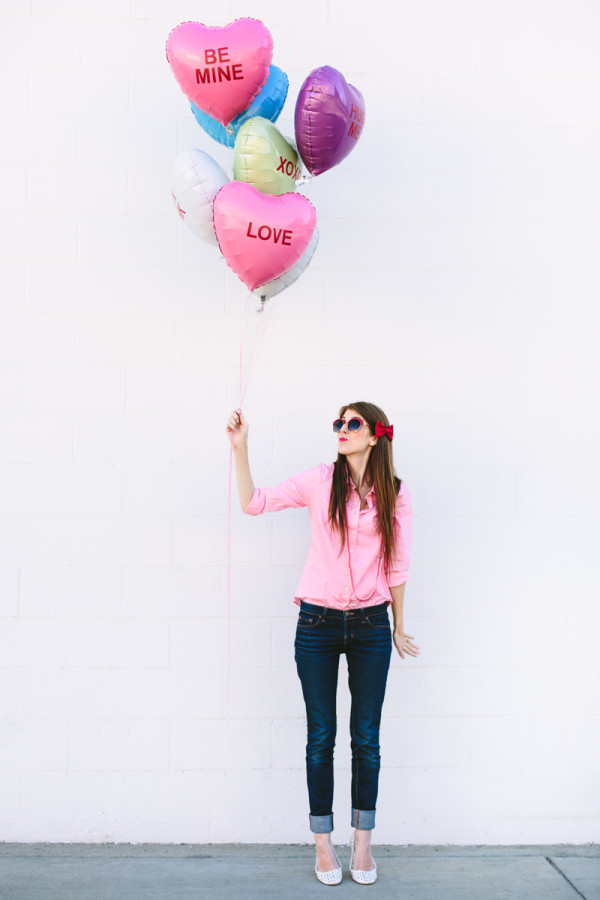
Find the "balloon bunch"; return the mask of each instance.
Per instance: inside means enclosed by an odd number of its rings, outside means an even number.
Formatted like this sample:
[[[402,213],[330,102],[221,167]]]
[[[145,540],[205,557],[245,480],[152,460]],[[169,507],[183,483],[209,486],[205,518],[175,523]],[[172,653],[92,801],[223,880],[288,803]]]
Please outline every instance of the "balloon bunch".
[[[174,162],[172,194],[178,213],[188,227],[203,240],[217,245],[230,268],[263,302],[294,282],[310,263],[318,242],[316,210],[307,198],[296,192],[296,187],[340,163],[350,153],[359,138],[366,118],[362,93],[347,83],[342,74],[328,65],[312,70],[302,85],[295,107],[295,141],[283,136],[274,125],[283,108],[288,92],[288,77],[272,62],[273,42],[270,32],[260,20],[243,17],[223,27],[208,26],[195,22],[184,22],[171,31],[166,42],[166,56],[177,81],[190,103],[194,117],[207,134],[222,145],[233,149],[233,181],[209,155],[197,149],[183,151]],[[303,163],[310,175],[303,175]]]

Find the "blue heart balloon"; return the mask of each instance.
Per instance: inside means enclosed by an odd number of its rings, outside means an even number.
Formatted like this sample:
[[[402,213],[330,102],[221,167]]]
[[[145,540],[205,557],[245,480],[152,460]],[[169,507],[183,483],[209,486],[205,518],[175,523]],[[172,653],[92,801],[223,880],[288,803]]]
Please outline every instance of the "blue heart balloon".
[[[268,119],[272,122],[276,121],[284,105],[288,93],[289,83],[287,75],[276,66],[271,65],[267,81],[249,107],[230,122],[226,128],[219,122],[192,103],[191,108],[198,124],[215,140],[225,146],[233,148],[239,128],[249,119],[258,116]]]

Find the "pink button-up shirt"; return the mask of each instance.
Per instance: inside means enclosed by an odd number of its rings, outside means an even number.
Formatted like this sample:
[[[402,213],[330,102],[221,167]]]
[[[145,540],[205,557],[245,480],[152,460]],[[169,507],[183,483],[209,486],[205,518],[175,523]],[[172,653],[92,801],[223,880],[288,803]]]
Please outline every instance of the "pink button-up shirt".
[[[254,515],[294,507],[308,506],[311,522],[311,540],[308,558],[293,600],[298,606],[303,598],[308,602],[340,609],[348,609],[393,602],[388,588],[407,582],[412,545],[412,510],[410,493],[403,479],[396,502],[394,520],[396,558],[394,568],[385,575],[382,557],[378,576],[378,565],[381,548],[376,522],[376,495],[373,487],[366,496],[367,509],[360,510],[361,499],[350,478],[348,480],[352,488],[347,501],[347,541],[341,556],[339,531],[333,532],[328,520],[329,503],[334,467],[333,463],[319,465],[299,473],[272,487],[256,488],[244,513]]]

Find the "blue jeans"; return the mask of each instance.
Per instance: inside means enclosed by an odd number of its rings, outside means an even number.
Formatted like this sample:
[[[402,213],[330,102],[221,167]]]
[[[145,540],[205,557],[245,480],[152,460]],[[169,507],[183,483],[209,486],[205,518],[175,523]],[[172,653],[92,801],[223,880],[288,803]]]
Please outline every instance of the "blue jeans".
[[[352,700],[350,722],[352,762],[351,799],[351,826],[368,830],[374,828],[380,764],[379,729],[392,648],[390,623],[385,603],[357,609],[341,610],[318,606],[301,600],[294,645],[297,670],[301,681],[307,716],[306,768],[310,810],[309,818],[311,832],[325,833],[333,831],[333,756],[336,733],[336,697],[340,653],[346,653],[349,685]]]

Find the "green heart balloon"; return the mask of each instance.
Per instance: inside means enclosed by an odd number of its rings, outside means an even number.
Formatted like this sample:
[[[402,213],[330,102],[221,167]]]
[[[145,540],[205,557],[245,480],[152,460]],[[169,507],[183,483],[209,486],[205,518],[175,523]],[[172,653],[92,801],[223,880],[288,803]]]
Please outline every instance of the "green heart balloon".
[[[296,180],[302,178],[302,165],[299,155],[294,146],[285,139],[271,121],[262,117],[254,117],[247,120],[240,128],[236,137],[234,147],[234,179],[252,185],[261,192],[273,195],[278,195],[296,191]]]

